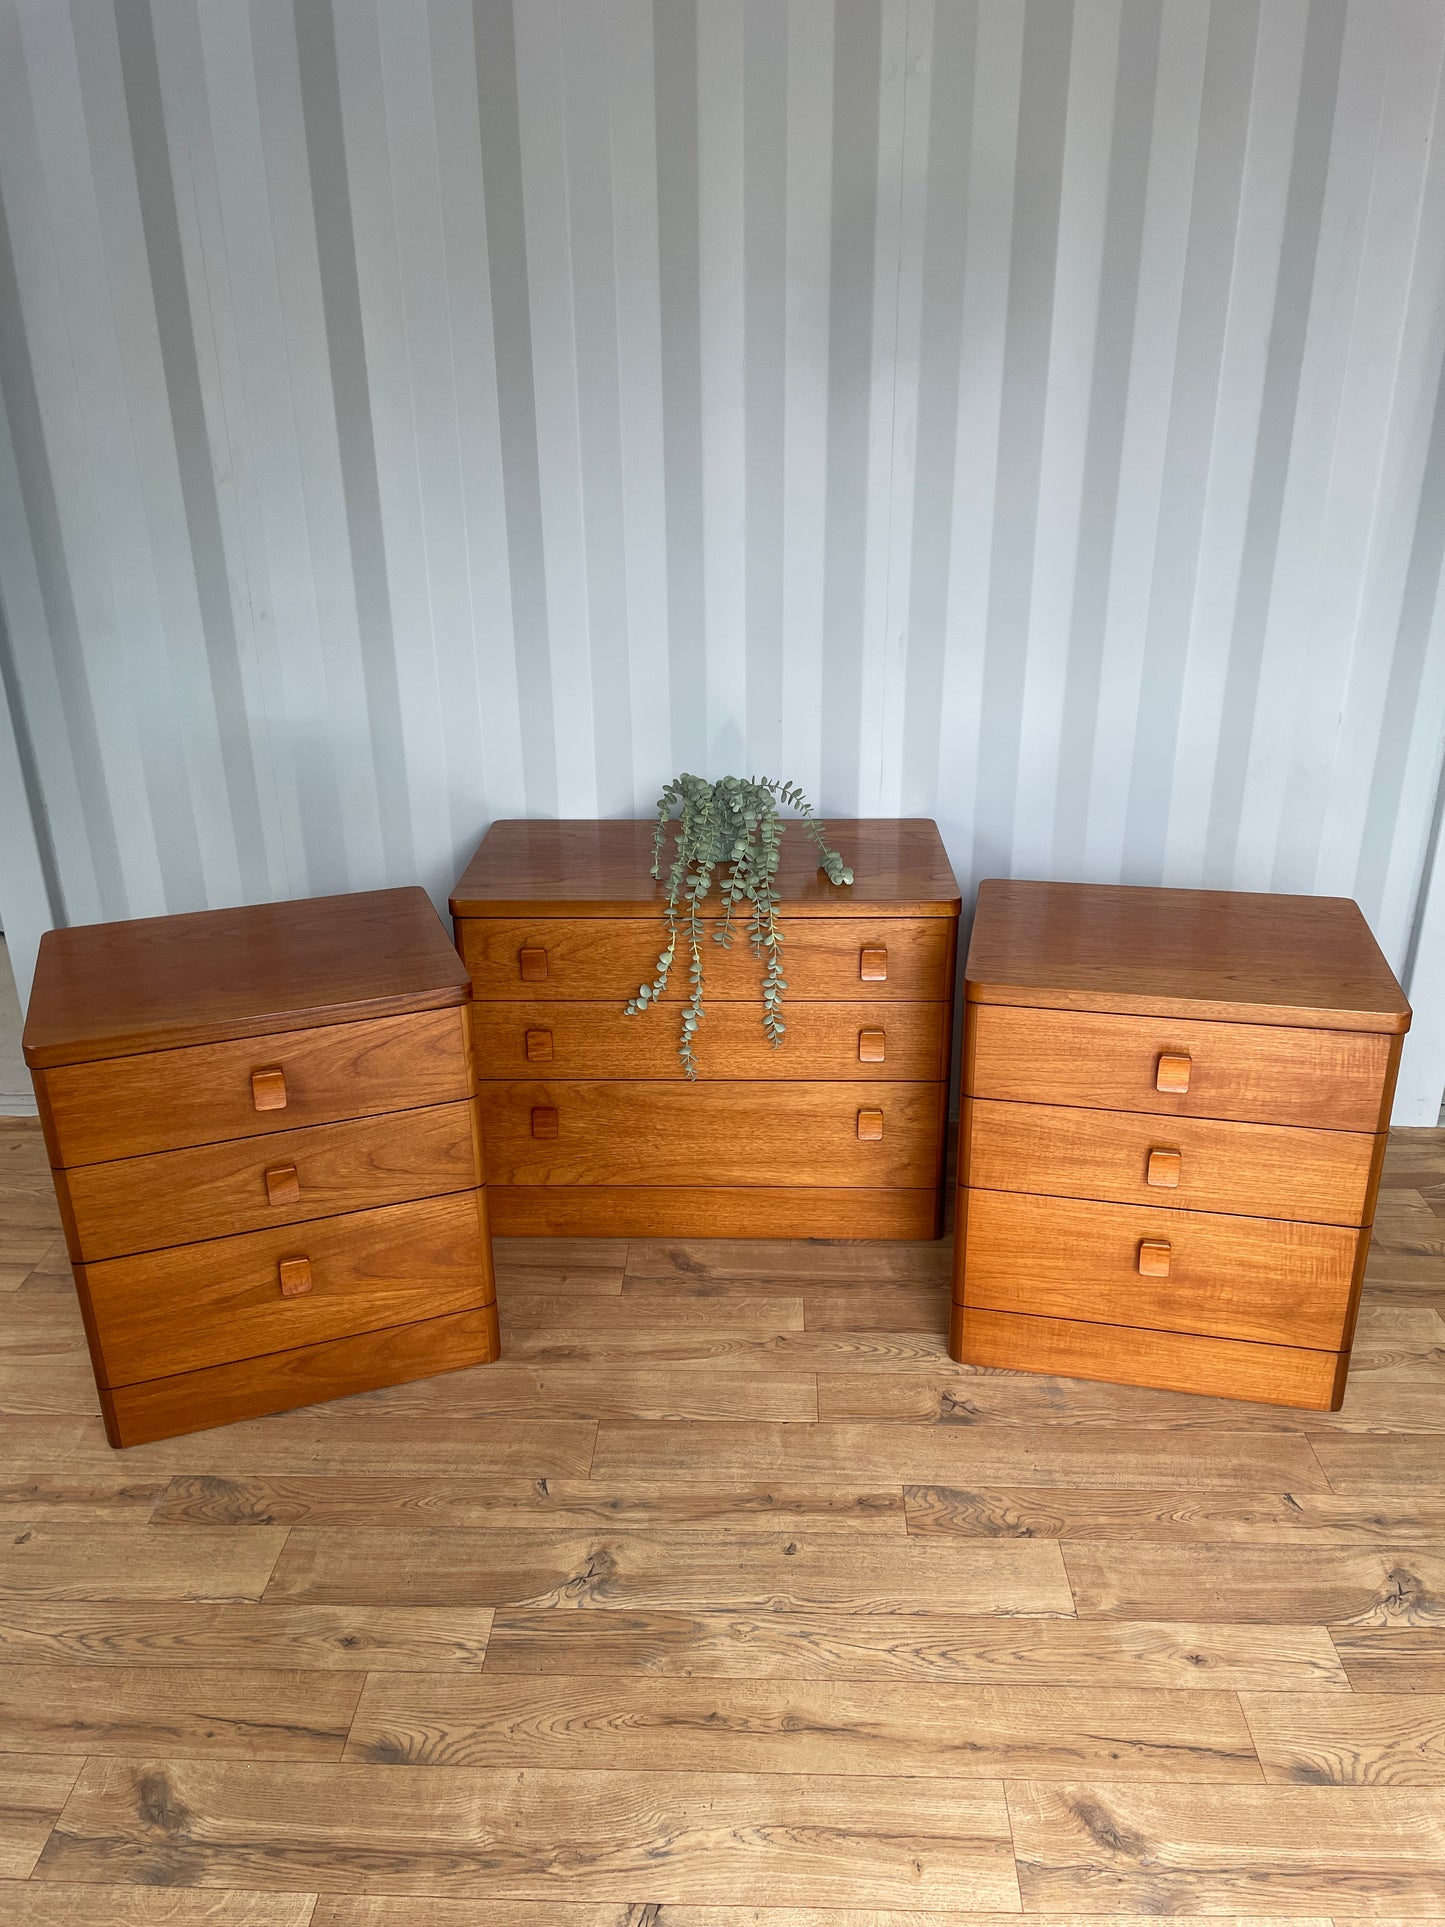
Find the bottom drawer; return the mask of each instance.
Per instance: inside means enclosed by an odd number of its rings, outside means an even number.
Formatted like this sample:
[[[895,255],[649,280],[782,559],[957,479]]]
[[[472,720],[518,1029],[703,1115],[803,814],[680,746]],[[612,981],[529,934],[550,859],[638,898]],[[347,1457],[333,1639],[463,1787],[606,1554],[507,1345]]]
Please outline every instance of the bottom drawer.
[[[479,1083],[485,1161],[492,1184],[513,1186],[746,1186],[916,1188],[935,1184],[942,1165],[945,1083],[686,1082],[521,1080]]]
[[[473,1191],[163,1250],[74,1268],[93,1334],[97,1380],[111,1388],[490,1304],[495,1299],[484,1192]]]
[[[954,1304],[949,1349],[954,1360],[983,1368],[1016,1370],[1276,1404],[1314,1410],[1338,1410],[1343,1401],[1349,1354],[978,1310]]]
[[[1348,1228],[969,1189],[960,1192],[961,1235],[957,1245],[955,1300],[970,1307],[1336,1351],[1347,1345],[1355,1268],[1364,1240]]]
[[[882,1190],[854,1188],[588,1186],[584,1187],[490,1186],[487,1207],[495,1236],[690,1239],[715,1238],[921,1240],[941,1234],[942,1191],[936,1186]]]
[[[326,1401],[496,1360],[500,1353],[497,1311],[492,1305],[126,1386],[100,1389],[108,1439],[113,1446],[126,1447]]]

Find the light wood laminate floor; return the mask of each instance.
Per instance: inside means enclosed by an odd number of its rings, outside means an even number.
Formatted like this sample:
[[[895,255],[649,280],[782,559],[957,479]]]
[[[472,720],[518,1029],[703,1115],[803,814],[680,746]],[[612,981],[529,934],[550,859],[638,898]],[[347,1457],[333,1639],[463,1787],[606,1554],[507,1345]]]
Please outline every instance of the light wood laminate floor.
[[[958,1367],[946,1358],[948,1246],[518,1242],[498,1246],[503,1363],[118,1454],[105,1445],[36,1126],[0,1123],[0,1917],[11,1927],[200,1927],[941,1927],[1025,1916],[1072,1927],[1139,1916],[1293,1923],[1445,1916],[1445,1132],[1400,1132],[1391,1146],[1349,1397],[1328,1416]]]

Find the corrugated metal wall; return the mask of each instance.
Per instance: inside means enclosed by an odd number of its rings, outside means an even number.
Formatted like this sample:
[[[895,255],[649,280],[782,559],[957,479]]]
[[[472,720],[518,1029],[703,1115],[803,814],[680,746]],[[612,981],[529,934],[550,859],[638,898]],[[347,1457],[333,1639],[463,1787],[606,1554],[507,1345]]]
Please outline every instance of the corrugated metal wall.
[[[45,813],[41,845],[64,916],[76,921],[421,878],[439,894],[492,816],[636,812],[676,768],[787,772],[831,811],[936,814],[964,880],[998,872],[1357,893],[1397,965],[1407,965],[1430,847],[1445,722],[1445,452],[1441,392],[1445,219],[1440,0],[302,0],[0,0],[0,564],[12,699]]]

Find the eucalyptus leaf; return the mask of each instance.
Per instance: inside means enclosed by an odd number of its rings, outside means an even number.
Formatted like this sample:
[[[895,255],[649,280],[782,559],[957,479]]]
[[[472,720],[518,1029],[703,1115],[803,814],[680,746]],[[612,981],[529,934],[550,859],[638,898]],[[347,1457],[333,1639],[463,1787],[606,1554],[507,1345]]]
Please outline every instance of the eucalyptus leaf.
[[[656,975],[624,1008],[629,1016],[654,1007],[665,991],[679,940],[687,945],[689,993],[681,1014],[678,1053],[687,1077],[697,1077],[694,1038],[702,1021],[704,906],[715,877],[722,908],[711,936],[724,948],[732,947],[734,913],[739,905],[747,905],[747,932],[752,953],[761,964],[762,1025],[774,1049],[782,1044],[786,1027],[777,1015],[787,983],[781,972],[781,942],[775,886],[785,825],[778,806],[795,809],[819,853],[819,868],[834,886],[852,884],[853,872],[827,843],[825,826],[816,819],[800,785],[781,779],[726,776],[714,782],[684,773],[667,784],[658,800],[651,875],[661,881],[670,823],[676,814],[677,830],[666,872],[665,946],[658,957]]]

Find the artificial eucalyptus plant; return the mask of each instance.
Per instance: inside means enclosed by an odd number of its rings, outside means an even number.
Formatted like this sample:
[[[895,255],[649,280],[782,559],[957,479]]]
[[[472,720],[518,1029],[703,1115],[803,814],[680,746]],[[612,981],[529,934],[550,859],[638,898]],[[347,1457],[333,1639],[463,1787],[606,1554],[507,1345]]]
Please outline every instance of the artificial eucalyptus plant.
[[[680,934],[688,945],[690,993],[682,1009],[679,1052],[686,1076],[696,1078],[695,1036],[703,1017],[703,908],[716,872],[723,871],[719,885],[721,911],[712,938],[730,948],[739,905],[747,904],[747,928],[754,955],[762,962],[762,1026],[774,1048],[783,1042],[782,998],[787,986],[782,970],[782,941],[775,890],[784,825],[779,809],[794,809],[820,850],[820,867],[834,885],[852,884],[853,872],[827,843],[825,830],[799,786],[779,779],[725,777],[713,782],[685,773],[668,783],[658,801],[651,876],[662,879],[663,850],[674,811],[680,822],[672,861],[667,873],[666,938],[653,983],[642,986],[625,1008],[630,1016],[652,1007],[666,989]]]

